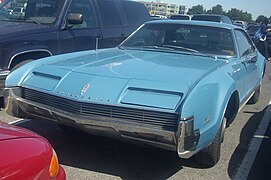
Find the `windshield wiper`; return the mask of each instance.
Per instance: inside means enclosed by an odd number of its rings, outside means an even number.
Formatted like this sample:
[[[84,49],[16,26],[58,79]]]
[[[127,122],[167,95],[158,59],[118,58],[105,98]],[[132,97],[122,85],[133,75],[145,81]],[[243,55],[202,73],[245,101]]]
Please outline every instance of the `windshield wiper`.
[[[197,53],[200,52],[194,49],[187,48],[182,46],[166,45],[163,45],[163,47],[171,48],[175,49],[179,49],[184,50],[189,52],[193,52]]]
[[[118,46],[119,49],[149,49],[164,50],[168,50],[172,51],[172,48],[170,48],[159,46]]]

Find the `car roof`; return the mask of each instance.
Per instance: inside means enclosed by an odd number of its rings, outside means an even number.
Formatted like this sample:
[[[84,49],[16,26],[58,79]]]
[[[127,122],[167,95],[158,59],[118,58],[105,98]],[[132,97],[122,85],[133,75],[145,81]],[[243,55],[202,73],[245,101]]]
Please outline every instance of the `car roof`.
[[[150,21],[145,24],[155,24],[159,23],[164,24],[180,24],[193,25],[204,26],[208,26],[220,28],[235,29],[243,29],[240,27],[236,26],[232,24],[224,23],[215,22],[205,21],[199,21],[193,20],[195,21],[185,20],[173,20],[169,19],[171,20],[164,20]]]
[[[221,17],[226,15],[211,14],[195,14],[192,16],[212,16]]]

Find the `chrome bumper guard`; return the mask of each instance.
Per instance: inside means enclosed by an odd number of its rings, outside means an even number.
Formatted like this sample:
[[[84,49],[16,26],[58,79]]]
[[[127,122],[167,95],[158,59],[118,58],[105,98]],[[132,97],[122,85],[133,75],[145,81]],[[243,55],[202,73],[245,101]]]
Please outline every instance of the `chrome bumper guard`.
[[[180,158],[189,158],[196,153],[196,149],[200,136],[200,134],[199,129],[194,130],[194,117],[192,116],[190,117],[181,119],[178,126],[177,139],[178,140],[177,147],[177,152]]]
[[[180,120],[178,126],[178,131],[174,132],[142,126],[139,124],[125,123],[114,120],[99,119],[94,117],[90,119],[86,119],[85,117],[76,116],[70,113],[57,109],[53,109],[44,105],[33,102],[27,100],[22,98],[21,90],[18,86],[13,88],[6,88],[4,91],[4,95],[5,111],[9,114],[13,116],[21,118],[38,117],[45,119],[48,119],[56,121],[59,123],[69,125],[90,132],[90,133],[104,136],[115,137],[133,141],[134,142],[139,142],[161,148],[169,150],[177,151],[179,156],[182,158],[188,158],[195,154],[200,135],[199,130],[194,130],[194,121],[193,117]]]

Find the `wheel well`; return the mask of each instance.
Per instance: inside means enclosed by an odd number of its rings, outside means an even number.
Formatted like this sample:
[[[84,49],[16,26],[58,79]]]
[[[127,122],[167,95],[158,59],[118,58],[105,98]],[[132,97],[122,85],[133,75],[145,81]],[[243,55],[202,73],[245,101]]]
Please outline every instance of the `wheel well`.
[[[266,68],[266,64],[265,62],[264,67],[262,77],[263,79],[265,74]]]
[[[232,123],[236,116],[238,112],[239,106],[239,96],[237,91],[235,91],[230,98],[230,99],[227,106],[225,114],[225,116],[227,120],[227,126],[228,126]]]
[[[33,60],[45,57],[51,56],[50,52],[44,51],[36,51],[34,52],[29,52],[16,55],[13,59],[12,57],[11,64],[9,65],[9,69],[11,69],[19,63],[20,63],[26,60]]]

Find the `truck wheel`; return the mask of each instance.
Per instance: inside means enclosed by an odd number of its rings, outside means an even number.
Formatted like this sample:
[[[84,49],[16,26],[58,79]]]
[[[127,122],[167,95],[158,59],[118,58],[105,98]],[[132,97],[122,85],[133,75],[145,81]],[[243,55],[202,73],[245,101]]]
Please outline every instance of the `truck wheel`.
[[[32,61],[33,60],[25,60],[17,64],[12,67],[11,66],[11,71],[13,71],[17,69],[25,64],[26,64]]]
[[[261,85],[260,85],[257,90],[256,90],[254,94],[250,99],[248,102],[248,104],[254,104],[258,102],[260,97],[261,87]]]
[[[220,157],[221,147],[221,143],[223,139],[224,133],[226,126],[225,127],[226,122],[226,118],[223,118],[223,122],[222,122],[218,132],[217,133],[215,137],[215,138],[211,144],[200,152],[195,156],[197,162],[202,165],[209,167],[211,167],[213,166],[219,161]]]

